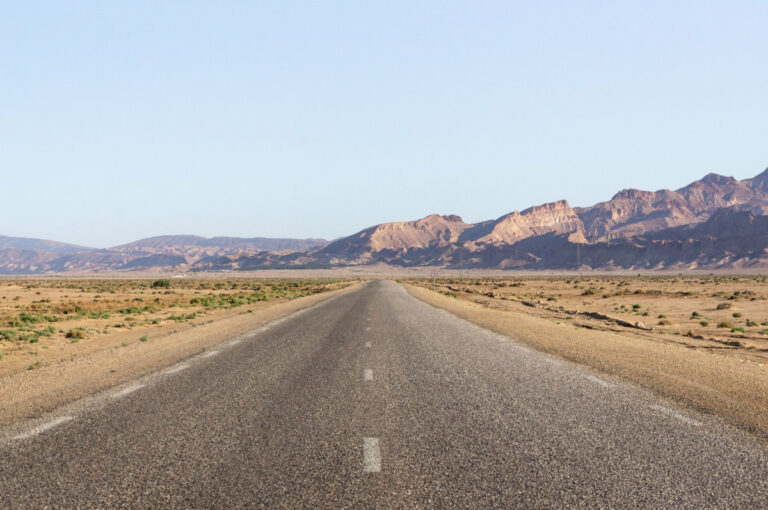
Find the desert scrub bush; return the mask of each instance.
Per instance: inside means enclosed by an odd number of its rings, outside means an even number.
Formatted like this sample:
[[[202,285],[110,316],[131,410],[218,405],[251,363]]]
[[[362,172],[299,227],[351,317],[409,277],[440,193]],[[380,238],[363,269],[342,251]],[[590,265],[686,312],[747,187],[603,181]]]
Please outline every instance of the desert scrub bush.
[[[146,342],[148,341],[148,337],[147,335],[143,335],[140,339],[141,342]]]
[[[749,319],[747,319],[746,322],[746,326],[749,327],[756,327],[760,325],[756,322]]]
[[[717,310],[724,310],[733,308],[733,304],[731,303],[721,303],[716,306]]]
[[[742,317],[742,314],[738,312],[736,312],[731,315],[735,318],[739,318]]]
[[[168,317],[169,320],[173,320],[177,322],[183,322],[197,318],[197,314],[195,313],[191,313],[187,314],[175,315],[173,314]]]
[[[735,327],[731,329],[731,331],[732,333],[737,332],[745,333],[746,332],[744,328],[742,327]]]
[[[0,340],[6,340],[10,341],[15,340],[17,336],[17,332],[12,330],[0,330]]]
[[[668,319],[662,319],[658,321],[658,325],[662,325],[667,326],[672,324],[672,322]]]
[[[35,314],[23,312],[19,315],[18,320],[23,323],[27,324],[31,323],[50,322],[55,322],[59,319],[54,317],[40,314]]]
[[[730,322],[724,321],[722,321],[718,323],[717,327],[719,328],[723,328],[730,329],[734,328],[734,324]]]
[[[76,339],[78,340],[87,338],[87,334],[84,328],[74,328],[67,331],[64,337],[71,339]]]
[[[111,315],[108,311],[95,311],[91,313],[87,316],[91,319],[108,319],[112,316]]]
[[[659,314],[658,317],[660,319],[664,319],[668,317],[664,314]]]
[[[692,311],[691,317],[692,319],[700,317],[700,313],[696,311],[694,311],[693,313]]]
[[[151,287],[156,289],[159,288],[164,288],[166,289],[171,287],[171,283],[170,280],[166,279],[158,279],[160,280],[155,280],[151,285]]]

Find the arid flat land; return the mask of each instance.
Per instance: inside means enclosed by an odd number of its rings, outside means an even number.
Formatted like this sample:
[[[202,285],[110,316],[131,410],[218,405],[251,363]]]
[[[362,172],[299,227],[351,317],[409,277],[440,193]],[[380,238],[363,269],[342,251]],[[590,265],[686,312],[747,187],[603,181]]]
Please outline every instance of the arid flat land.
[[[455,278],[410,280],[407,287],[414,296],[479,324],[546,351],[632,382],[697,409],[721,416],[732,423],[768,439],[768,278],[756,275],[642,276],[591,276]]]
[[[0,424],[26,417],[79,397],[141,375],[175,362],[265,323],[282,317],[352,286],[353,280],[329,279],[218,279],[157,278],[149,279],[0,279]]]

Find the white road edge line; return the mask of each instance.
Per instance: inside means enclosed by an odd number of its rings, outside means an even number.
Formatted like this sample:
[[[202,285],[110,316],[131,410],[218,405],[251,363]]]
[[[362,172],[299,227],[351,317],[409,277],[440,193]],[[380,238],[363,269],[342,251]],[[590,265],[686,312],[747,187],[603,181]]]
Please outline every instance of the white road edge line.
[[[364,372],[363,377],[364,381],[372,381],[373,379],[373,370],[371,369],[365,369]]]
[[[615,385],[592,375],[585,375],[585,377],[591,381],[603,386],[607,388],[613,388]]]
[[[177,373],[190,367],[190,365],[186,364],[181,364],[170,368],[165,371],[165,374],[172,374]]]
[[[363,446],[364,454],[363,472],[368,473],[377,473],[381,471],[381,458],[379,442],[379,438],[364,438]]]
[[[371,348],[371,342],[369,341],[367,342],[365,342],[365,347],[367,348]]]
[[[17,435],[12,437],[13,440],[20,440],[30,438],[35,436],[41,433],[51,429],[61,424],[65,423],[74,419],[72,416],[61,416],[31,429],[25,433],[21,433]]]
[[[212,351],[208,351],[202,354],[201,355],[202,358],[207,358],[215,356],[219,354],[221,352],[218,350],[210,350]]]
[[[692,426],[700,426],[703,424],[701,422],[685,416],[673,410],[663,406],[659,405],[651,405],[650,408],[655,410],[661,413],[674,418],[682,422]]]
[[[123,397],[140,389],[145,385],[137,383],[124,388],[112,394],[111,397],[115,399]]]

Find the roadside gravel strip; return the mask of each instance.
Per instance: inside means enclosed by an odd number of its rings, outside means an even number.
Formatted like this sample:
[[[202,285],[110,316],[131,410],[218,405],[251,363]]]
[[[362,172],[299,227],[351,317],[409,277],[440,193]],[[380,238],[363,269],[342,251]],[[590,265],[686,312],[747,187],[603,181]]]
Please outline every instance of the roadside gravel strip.
[[[185,329],[162,336],[154,336],[146,342],[135,342],[131,345],[108,348],[78,357],[65,358],[58,362],[32,371],[25,371],[0,378],[0,425],[10,424],[26,418],[39,417],[45,412],[75,400],[138,378],[178,362],[235,337],[251,331],[268,322],[280,319],[300,310],[361,287],[357,285],[282,302],[259,303],[257,308],[250,313],[237,311],[192,328],[187,324]],[[216,355],[210,349],[207,355]]]
[[[411,297],[403,288],[386,281],[375,281],[216,346],[216,356],[198,356],[58,410],[5,436],[0,445],[0,507],[274,508],[764,508],[768,503],[768,448],[750,436],[715,419],[677,406],[615,378],[599,375],[472,324]]]
[[[492,309],[473,302],[446,296],[421,287],[405,285],[409,294],[433,306],[488,329],[508,336],[527,345],[633,383],[694,409],[719,416],[731,424],[754,434],[763,440],[768,442],[768,368],[736,358],[698,351],[678,345],[663,344],[610,332],[576,328],[566,323],[558,323],[529,315],[522,310],[504,310]]]

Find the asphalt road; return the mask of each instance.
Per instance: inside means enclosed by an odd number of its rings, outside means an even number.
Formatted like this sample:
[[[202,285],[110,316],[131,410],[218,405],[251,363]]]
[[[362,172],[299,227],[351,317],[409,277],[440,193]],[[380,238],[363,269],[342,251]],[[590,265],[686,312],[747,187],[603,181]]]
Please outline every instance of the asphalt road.
[[[8,433],[0,446],[0,507],[120,507],[451,508],[582,507],[641,508],[765,508],[768,504],[768,449],[763,444],[710,418],[680,409],[645,392],[527,348],[419,302],[393,283],[376,280],[359,290],[339,296],[154,375],[72,405]]]

